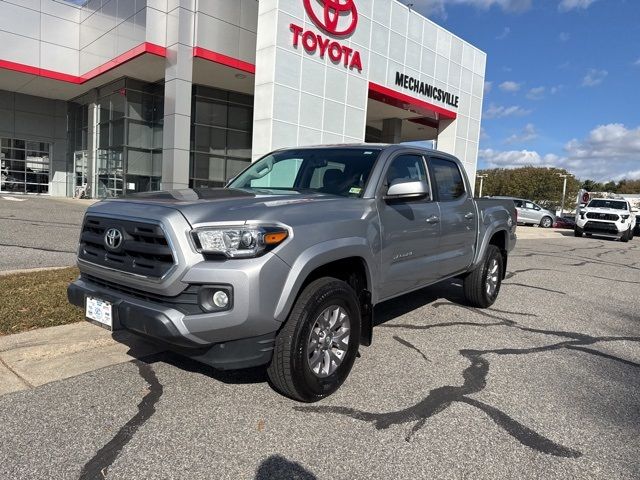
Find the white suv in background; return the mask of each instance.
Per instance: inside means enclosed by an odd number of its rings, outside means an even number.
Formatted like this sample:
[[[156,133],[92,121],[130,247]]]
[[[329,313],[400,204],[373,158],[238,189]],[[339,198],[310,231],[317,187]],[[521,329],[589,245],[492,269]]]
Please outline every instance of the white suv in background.
[[[637,210],[632,208],[630,204],[626,200],[618,199],[594,199],[589,202],[587,206],[580,209],[576,218],[575,237],[582,237],[583,233],[588,236],[595,235],[618,238],[623,242],[627,242],[633,238]]]

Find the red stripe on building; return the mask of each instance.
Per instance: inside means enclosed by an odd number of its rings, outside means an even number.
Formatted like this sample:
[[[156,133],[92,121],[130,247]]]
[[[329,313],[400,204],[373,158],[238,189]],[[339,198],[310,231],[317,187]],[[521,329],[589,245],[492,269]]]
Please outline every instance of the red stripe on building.
[[[453,119],[457,118],[457,113],[436,105],[426,102],[405,94],[396,91],[370,81],[369,86],[369,98],[400,108],[404,110],[409,110],[423,115],[427,115],[434,112],[438,114],[443,118],[449,119]]]
[[[75,84],[83,84],[92,79],[124,64],[144,54],[149,54],[166,57],[166,48],[149,42],[145,42],[80,76],[73,75],[14,62],[4,60],[0,60],[0,69],[5,69],[23,73]]]
[[[194,47],[193,52],[193,57],[200,58],[233,68],[247,73],[254,74],[256,70],[255,65],[235,58],[231,57],[200,47]]]

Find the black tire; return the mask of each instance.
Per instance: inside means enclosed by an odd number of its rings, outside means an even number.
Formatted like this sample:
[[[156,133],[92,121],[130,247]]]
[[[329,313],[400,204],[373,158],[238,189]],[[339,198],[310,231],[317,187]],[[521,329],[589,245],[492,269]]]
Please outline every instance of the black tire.
[[[576,226],[574,229],[574,236],[577,237],[582,237],[584,232],[583,231],[582,229]],[[587,235],[589,235],[588,233]]]
[[[630,240],[630,233],[628,229],[620,238],[620,241],[626,243]]]
[[[545,228],[551,228],[553,225],[553,219],[550,217],[546,216],[542,218],[540,222],[540,227]]]
[[[463,281],[463,289],[466,302],[472,307],[487,308],[493,305],[499,293],[503,276],[503,258],[500,250],[494,245],[490,245],[487,250],[483,262],[474,270],[467,275]],[[487,290],[489,268],[493,263],[495,259],[497,262],[497,284],[494,291],[490,294]]]
[[[350,372],[358,352],[360,340],[361,317],[358,299],[354,291],[346,282],[333,278],[325,277],[314,281],[305,288],[296,301],[288,318],[276,338],[274,353],[267,372],[273,388],[287,397],[303,402],[313,402],[318,401],[334,393],[342,384]],[[341,363],[331,375],[321,378],[314,373],[309,365],[307,349],[310,335],[316,321],[323,311],[334,305],[344,308],[349,317],[350,329],[347,350]]]

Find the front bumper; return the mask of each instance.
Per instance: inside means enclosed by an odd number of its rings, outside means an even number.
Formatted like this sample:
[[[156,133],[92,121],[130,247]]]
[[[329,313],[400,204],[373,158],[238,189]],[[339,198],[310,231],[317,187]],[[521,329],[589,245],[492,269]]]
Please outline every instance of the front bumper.
[[[577,227],[581,229],[586,233],[614,237],[620,237],[629,230],[629,224],[621,222],[600,221],[588,219],[586,219],[576,223]]]
[[[70,284],[66,293],[70,303],[84,308],[87,295],[109,301],[113,306],[113,330],[125,329],[154,341],[175,352],[219,369],[227,370],[251,367],[268,363],[272,355],[277,329],[280,324],[273,320],[262,322],[261,328],[253,329],[253,334],[246,335],[246,323],[251,319],[246,319],[236,329],[235,335],[228,328],[223,330],[219,341],[205,340],[187,329],[190,318],[197,318],[201,324],[207,316],[212,326],[208,336],[215,336],[215,323],[219,327],[224,325],[224,316],[233,316],[233,312],[220,312],[208,314],[188,315],[169,305],[126,294],[121,292],[87,280],[81,277]],[[236,322],[238,318],[234,317],[231,321]]]

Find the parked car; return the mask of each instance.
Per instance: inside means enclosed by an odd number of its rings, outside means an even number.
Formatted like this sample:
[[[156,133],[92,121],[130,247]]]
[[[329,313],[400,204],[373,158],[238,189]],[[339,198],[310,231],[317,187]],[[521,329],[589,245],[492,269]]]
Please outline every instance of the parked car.
[[[572,218],[566,217],[556,217],[556,219],[553,225],[554,228],[565,229],[572,229],[572,231],[575,227],[575,222]]]
[[[508,199],[514,202],[518,215],[518,224],[529,226],[538,225],[543,228],[551,228],[556,220],[556,215],[550,211],[541,207],[530,200],[515,197],[501,196],[495,196],[489,198],[502,199]]]
[[[623,242],[627,242],[633,238],[637,222],[636,214],[638,210],[631,207],[628,201],[621,199],[593,199],[586,206],[580,208],[574,231],[576,237],[582,237],[582,234],[603,236],[617,238]]]
[[[464,168],[456,158],[440,152],[403,145],[365,145],[297,148],[275,151],[252,164],[224,188],[171,191],[105,200],[90,207],[85,215],[78,252],[79,277],[67,288],[70,302],[83,308],[88,319],[112,329],[126,329],[157,341],[182,354],[223,370],[265,365],[272,384],[279,392],[300,401],[317,401],[338,389],[350,372],[361,345],[372,344],[373,305],[452,277],[462,278],[462,291],[469,305],[488,308],[495,301],[506,271],[507,257],[515,244],[515,209],[512,201],[492,199],[474,200]]]

